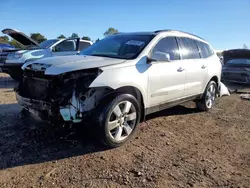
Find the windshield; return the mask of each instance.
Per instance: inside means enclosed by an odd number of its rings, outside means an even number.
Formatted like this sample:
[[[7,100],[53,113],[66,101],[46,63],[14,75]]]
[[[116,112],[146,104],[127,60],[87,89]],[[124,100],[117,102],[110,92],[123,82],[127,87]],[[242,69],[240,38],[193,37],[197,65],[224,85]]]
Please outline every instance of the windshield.
[[[60,40],[54,39],[50,39],[52,40],[47,40],[40,43],[39,46],[42,48],[48,48],[52,46],[52,45],[58,41]]]
[[[114,35],[107,37],[97,42],[91,46],[81,51],[80,54],[83,55],[98,56],[115,58],[128,59],[132,59],[136,58],[152,39],[155,35]]]
[[[250,65],[250,59],[234,59],[227,61],[226,65],[227,64],[241,65],[240,64]]]

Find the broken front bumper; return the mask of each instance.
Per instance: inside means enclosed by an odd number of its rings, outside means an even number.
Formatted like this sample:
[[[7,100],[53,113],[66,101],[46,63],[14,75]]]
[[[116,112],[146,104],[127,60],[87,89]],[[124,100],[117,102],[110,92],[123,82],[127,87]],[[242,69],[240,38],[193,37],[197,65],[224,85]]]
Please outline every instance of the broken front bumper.
[[[29,111],[30,112],[35,115],[44,120],[48,120],[50,115],[51,115],[50,113],[52,106],[52,104],[44,101],[36,100],[23,97],[16,92],[16,98],[19,104]]]
[[[62,106],[58,106],[50,102],[46,102],[46,101],[32,99],[24,97],[22,97],[17,91],[16,94],[16,98],[19,104],[29,111],[30,112],[38,117],[43,120],[51,120],[53,119],[58,120],[62,120],[66,122],[69,122],[78,123],[82,121],[82,112],[84,111],[81,107],[77,108],[76,106],[78,106],[78,102],[73,93],[73,95],[71,101],[71,105]],[[87,115],[87,113],[84,114]]]

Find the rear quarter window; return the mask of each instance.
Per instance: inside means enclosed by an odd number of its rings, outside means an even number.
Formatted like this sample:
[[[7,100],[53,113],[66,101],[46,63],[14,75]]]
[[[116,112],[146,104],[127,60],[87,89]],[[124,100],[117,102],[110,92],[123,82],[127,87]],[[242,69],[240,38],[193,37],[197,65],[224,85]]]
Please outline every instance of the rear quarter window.
[[[214,53],[212,49],[209,45],[205,43],[200,41],[196,41],[196,43],[199,48],[201,57],[204,58],[206,58],[212,56]]]

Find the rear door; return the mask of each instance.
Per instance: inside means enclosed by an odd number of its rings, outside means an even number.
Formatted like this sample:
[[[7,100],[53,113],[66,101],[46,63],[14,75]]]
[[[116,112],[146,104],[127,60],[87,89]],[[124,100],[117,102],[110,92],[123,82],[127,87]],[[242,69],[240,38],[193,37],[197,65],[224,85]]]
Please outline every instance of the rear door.
[[[177,44],[176,37],[167,37],[161,39],[155,46],[152,50],[150,57],[156,61],[151,63],[148,74],[148,87],[149,85],[148,93],[148,97],[149,107],[151,107],[170,102],[178,99],[183,97],[186,73],[186,71],[183,67],[183,63],[180,59],[179,49]]]
[[[185,69],[186,69],[186,74],[185,87],[184,94],[186,97],[191,96],[202,93],[203,86],[207,76],[207,66],[205,62],[201,57],[199,51],[199,49],[194,39],[192,39],[185,37],[178,37],[177,39],[180,49],[181,53],[181,57],[183,61]]]
[[[65,40],[61,42],[55,46],[53,47],[52,52],[52,56],[61,56],[74,55],[78,53],[78,51],[79,39],[69,39]]]

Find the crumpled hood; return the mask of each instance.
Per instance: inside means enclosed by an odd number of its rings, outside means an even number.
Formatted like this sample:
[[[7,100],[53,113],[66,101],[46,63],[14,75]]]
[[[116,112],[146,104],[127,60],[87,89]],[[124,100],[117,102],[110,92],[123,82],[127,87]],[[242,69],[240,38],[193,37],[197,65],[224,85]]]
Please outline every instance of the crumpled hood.
[[[41,66],[41,68],[46,68],[45,74],[48,75],[56,75],[64,73],[69,72],[86,69],[94,68],[98,68],[111,65],[119,64],[124,62],[127,60],[121,59],[110,58],[104,57],[89,56],[81,55],[72,55],[70,56],[60,56],[56,57],[44,58],[37,60],[34,62],[25,63],[22,67],[23,71],[26,67],[30,67],[32,70],[32,66],[36,67],[36,70],[39,69],[38,66]]]

